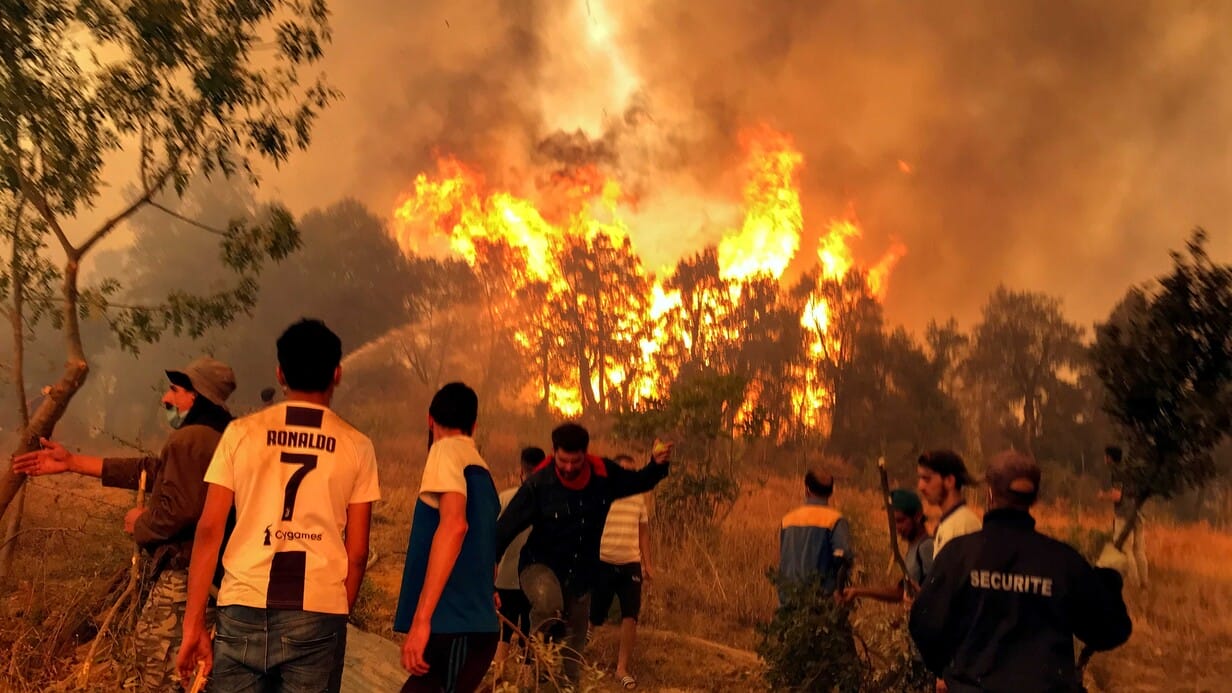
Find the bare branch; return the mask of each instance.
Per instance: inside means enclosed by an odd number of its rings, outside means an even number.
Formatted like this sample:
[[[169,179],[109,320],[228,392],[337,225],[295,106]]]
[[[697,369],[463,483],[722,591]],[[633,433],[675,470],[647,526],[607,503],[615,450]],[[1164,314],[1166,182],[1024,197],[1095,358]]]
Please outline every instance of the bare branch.
[[[95,245],[112,231],[119,224],[128,218],[142,207],[150,203],[152,199],[166,184],[170,179],[175,167],[174,161],[157,177],[153,186],[148,187],[144,193],[114,216],[107,220],[95,231],[91,234],[78,250],[78,256],[84,255]]]
[[[59,221],[43,193],[26,175],[19,158],[14,167],[18,178],[23,197],[30,201],[51,229],[68,257],[73,258],[77,257],[78,250],[72,245],[62,228]]]
[[[153,208],[163,212],[170,216],[207,232],[221,236],[225,236],[227,231],[210,226],[186,216],[178,212],[167,207],[156,201],[151,200],[148,204]]]

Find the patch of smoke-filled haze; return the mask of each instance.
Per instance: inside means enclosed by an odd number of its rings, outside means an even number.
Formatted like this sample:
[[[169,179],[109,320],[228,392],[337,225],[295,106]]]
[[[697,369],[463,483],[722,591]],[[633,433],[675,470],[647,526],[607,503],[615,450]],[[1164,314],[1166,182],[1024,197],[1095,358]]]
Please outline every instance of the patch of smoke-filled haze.
[[[345,97],[319,120],[312,148],[270,175],[262,194],[283,199],[299,212],[350,195],[386,215],[419,171],[432,171],[437,153],[453,154],[484,172],[488,182],[516,189],[534,171],[572,155],[595,158],[635,193],[638,203],[628,217],[636,245],[653,270],[711,243],[739,220],[739,129],[764,122],[790,134],[806,158],[800,177],[807,224],[801,254],[810,252],[825,221],[854,212],[865,228],[856,259],[873,263],[894,239],[904,242],[908,253],[892,274],[886,304],[890,319],[918,329],[931,318],[955,315],[968,324],[997,283],[1060,295],[1070,316],[1086,324],[1103,316],[1128,285],[1160,273],[1195,224],[1207,227],[1216,258],[1232,256],[1232,197],[1226,194],[1232,174],[1232,47],[1221,38],[1232,8],[1218,3],[986,3],[801,3],[790,0],[687,3],[676,0],[474,0],[403,3],[386,0],[353,0],[333,6],[335,34],[324,68]]]

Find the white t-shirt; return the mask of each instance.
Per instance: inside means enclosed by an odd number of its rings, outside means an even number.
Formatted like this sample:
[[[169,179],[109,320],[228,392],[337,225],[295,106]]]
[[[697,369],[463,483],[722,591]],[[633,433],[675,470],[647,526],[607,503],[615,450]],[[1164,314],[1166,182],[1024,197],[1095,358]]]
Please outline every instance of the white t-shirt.
[[[643,493],[616,500],[612,503],[606,521],[600,547],[600,560],[611,565],[622,565],[641,562],[641,555],[639,538],[640,524],[648,524],[648,516]]]
[[[430,450],[426,461],[420,489],[419,498],[431,508],[439,509],[440,494],[451,492],[467,495],[466,468],[470,466],[479,466],[486,470],[488,466],[478,452],[473,438],[459,435],[440,439],[434,442]]]
[[[242,605],[258,608],[291,609],[334,614],[349,613],[345,585],[348,563],[343,536],[348,505],[373,502],[380,499],[375,451],[370,440],[326,407],[300,402],[284,402],[232,422],[223,433],[204,480],[232,490],[235,495],[236,524],[223,556],[224,575],[219,594],[218,605]]]
[[[938,556],[946,543],[954,538],[982,530],[982,521],[964,502],[941,519],[934,537],[934,556]]]

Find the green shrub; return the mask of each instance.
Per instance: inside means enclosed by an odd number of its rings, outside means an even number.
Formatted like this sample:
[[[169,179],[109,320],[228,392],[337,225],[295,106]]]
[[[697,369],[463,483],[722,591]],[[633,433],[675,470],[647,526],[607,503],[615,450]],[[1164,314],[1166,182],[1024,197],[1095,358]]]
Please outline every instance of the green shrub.
[[[851,606],[837,603],[832,594],[825,592],[818,584],[785,584],[772,574],[771,578],[784,596],[784,604],[777,609],[772,621],[758,627],[760,638],[756,651],[767,664],[766,680],[772,690],[780,691],[819,692],[839,691],[843,693],[868,690],[871,668],[857,650],[854,630],[851,624]]]

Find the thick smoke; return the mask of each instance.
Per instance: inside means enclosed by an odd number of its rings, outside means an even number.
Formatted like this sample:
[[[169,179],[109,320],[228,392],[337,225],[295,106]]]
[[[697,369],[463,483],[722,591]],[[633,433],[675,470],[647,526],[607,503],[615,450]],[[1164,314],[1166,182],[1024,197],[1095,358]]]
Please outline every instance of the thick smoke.
[[[476,0],[410,3],[349,0],[335,5],[335,40],[328,70],[348,99],[322,118],[313,149],[276,180],[277,192],[299,207],[354,193],[380,212],[388,209],[418,171],[431,170],[435,152],[455,153],[501,184],[514,185],[533,169],[588,161],[615,169],[646,201],[636,239],[655,267],[718,237],[739,195],[738,130],[763,121],[790,133],[807,158],[802,180],[806,220],[814,234],[828,219],[854,211],[867,230],[856,256],[870,262],[895,238],[909,249],[890,280],[889,317],[913,327],[954,313],[968,323],[997,282],[1062,295],[1071,315],[1087,323],[1103,316],[1126,287],[1166,268],[1166,249],[1180,247],[1191,226],[1207,226],[1217,258],[1231,254],[1232,173],[1232,47],[1222,38],[1232,7],[1218,3],[873,2],[855,3],[731,0],[713,2],[581,0]],[[620,76],[586,34],[599,9],[611,16],[618,53],[640,83],[634,93],[622,93]]]

